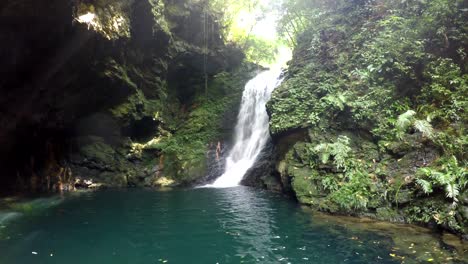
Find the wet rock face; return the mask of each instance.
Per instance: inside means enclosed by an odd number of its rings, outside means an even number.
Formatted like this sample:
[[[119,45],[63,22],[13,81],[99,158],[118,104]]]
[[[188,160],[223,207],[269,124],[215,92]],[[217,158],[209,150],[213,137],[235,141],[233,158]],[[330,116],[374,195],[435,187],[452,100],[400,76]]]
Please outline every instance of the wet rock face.
[[[26,191],[44,190],[46,175],[52,175],[50,181],[58,181],[56,174],[60,168],[73,167],[79,177],[91,175],[111,185],[123,186],[128,184],[151,185],[156,173],[152,168],[159,164],[160,154],[157,149],[145,151],[136,159],[131,154],[132,143],[144,142],[154,137],[174,132],[174,125],[185,113],[191,104],[204,80],[206,70],[209,78],[221,71],[237,67],[240,62],[234,48],[225,46],[221,38],[219,26],[215,21],[215,15],[209,12],[204,15],[202,7],[175,1],[140,0],[136,1],[45,1],[8,0],[0,2],[0,78],[0,145],[0,164],[3,169],[1,191],[11,191],[20,186],[38,186],[22,188]],[[201,23],[193,23],[186,29],[183,24],[189,20],[201,22],[205,16],[210,29],[204,36],[210,39],[207,57],[210,68],[203,67],[204,55],[200,31]],[[83,24],[78,21],[80,16],[89,13],[95,14],[93,20]],[[176,83],[177,77],[183,71],[184,79],[193,79],[194,83]],[[104,175],[115,172],[119,179]]]
[[[467,234],[466,225],[468,216],[466,192],[460,194],[458,205],[454,208],[442,192],[429,195],[423,193],[415,180],[418,169],[433,165],[440,157],[440,151],[426,140],[419,134],[408,135],[400,143],[396,142],[383,147],[374,143],[371,138],[354,131],[337,131],[330,130],[326,135],[314,128],[308,128],[307,133],[295,132],[285,133],[274,137],[275,147],[274,172],[269,172],[269,167],[261,167],[265,164],[261,160],[258,165],[251,170],[245,181],[246,185],[265,186],[262,177],[250,177],[267,172],[271,175],[279,174],[278,178],[282,181],[282,189],[287,190],[288,186],[300,203],[305,204],[322,211],[340,214],[369,217],[385,221],[398,222],[424,223],[425,217],[429,217],[429,226],[446,229],[459,234]],[[360,208],[354,207],[348,208],[341,206],[338,202],[339,187],[331,187],[327,189],[326,185],[330,179],[344,183],[345,172],[329,161],[325,164],[317,161],[313,149],[323,142],[328,142],[339,135],[346,135],[350,140],[350,152],[362,165],[367,176],[371,181],[366,190],[367,195],[375,197],[368,201],[365,207]],[[430,217],[438,217],[432,211],[448,209],[456,214],[455,223],[461,227],[456,229],[448,225],[440,225]]]
[[[275,169],[275,161],[276,157],[275,155],[274,146],[272,142],[268,142],[262,151],[259,155],[255,163],[246,173],[241,183],[243,185],[261,188],[279,192],[283,191],[283,187],[280,179],[278,174]]]

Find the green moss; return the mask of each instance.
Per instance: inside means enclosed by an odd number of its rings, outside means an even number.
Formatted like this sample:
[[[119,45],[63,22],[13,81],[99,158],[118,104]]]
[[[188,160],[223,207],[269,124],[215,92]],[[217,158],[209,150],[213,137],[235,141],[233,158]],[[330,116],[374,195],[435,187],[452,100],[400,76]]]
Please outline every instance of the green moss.
[[[303,27],[291,40],[297,44],[284,82],[273,93],[267,108],[270,115],[270,129],[277,142],[282,142],[282,137],[300,129],[307,129],[309,137],[301,140],[293,147],[278,145],[278,149],[289,148],[288,155],[277,165],[283,177],[290,177],[295,194],[301,202],[315,205],[314,198],[322,194],[319,207],[332,211],[338,208],[340,212],[373,214],[376,209],[377,217],[384,219],[401,219],[394,214],[403,214],[408,221],[423,223],[434,222],[452,230],[459,230],[463,223],[459,207],[459,193],[466,193],[466,146],[467,102],[468,77],[465,62],[466,34],[459,30],[465,26],[461,1],[442,1],[409,2],[389,1],[383,4],[359,1],[343,1],[331,4],[320,0],[321,5],[309,7],[316,17],[302,16]],[[296,177],[292,166],[311,169],[309,177]],[[339,143],[339,136],[349,138],[349,144]],[[283,26],[288,27],[289,18],[283,17]],[[449,37],[447,28],[454,30]],[[288,15],[301,17],[301,13]],[[405,113],[411,113],[404,121]]]
[[[401,217],[398,212],[398,211],[392,208],[386,207],[376,208],[376,215],[377,219],[385,221],[397,222],[399,221]]]
[[[190,10],[182,6],[174,4],[166,4],[166,12],[171,16],[181,16],[186,17],[190,15]]]
[[[167,137],[157,146],[161,149],[165,156],[165,175],[181,180],[190,180],[204,175],[206,167],[206,153],[210,142],[221,137],[222,133],[221,128],[221,120],[230,102],[233,98],[226,97],[218,101],[201,99],[198,102],[196,107],[189,115],[184,123],[178,128],[176,133]]]
[[[79,22],[79,17],[88,13],[91,13],[95,15],[94,19],[90,22],[88,26],[108,39],[130,38],[130,18],[128,14],[129,5],[132,1],[118,0],[116,1],[102,0],[92,2],[95,4],[78,3],[76,10]]]
[[[149,2],[152,7],[152,13],[153,13],[156,24],[159,28],[155,30],[156,30],[160,29],[166,33],[166,34],[171,35],[171,31],[168,23],[165,16],[165,5],[164,1],[153,0],[149,0]]]
[[[162,117],[160,110],[163,108],[160,101],[155,99],[153,100],[149,100],[146,98],[141,90],[136,90],[134,94],[130,95],[125,102],[117,106],[110,109],[110,113],[117,118],[125,120],[138,120],[145,116],[150,116],[158,119]]]
[[[312,181],[314,172],[312,170],[305,168],[300,168],[291,166],[288,170],[292,178],[291,184],[296,196],[301,203],[305,204],[314,205],[318,205],[318,201],[317,198],[322,197],[321,192],[316,184]]]
[[[127,177],[127,173],[115,172],[107,172],[105,171],[100,174],[97,179],[93,179],[96,181],[100,183],[108,186],[119,187],[126,187],[128,186]]]
[[[198,93],[191,104],[189,112],[177,122],[172,124],[175,133],[168,133],[162,137],[158,143],[152,145],[152,148],[159,149],[164,157],[164,176],[174,179],[177,183],[189,182],[206,175],[206,164],[207,166],[206,154],[211,143],[216,144],[216,140],[221,140],[226,136],[222,124],[223,118],[228,111],[232,111],[239,104],[242,92],[246,82],[251,78],[252,69],[249,65],[245,65],[235,72],[223,72],[216,75],[209,83],[206,95],[204,89],[198,89]]]
[[[115,162],[114,157],[116,152],[115,151],[110,145],[106,144],[102,138],[94,137],[92,138],[96,140],[92,143],[89,143],[80,147],[80,153],[85,157],[90,160],[104,164],[115,164]]]
[[[418,200],[413,203],[407,207],[403,210],[406,220],[411,223],[419,223],[425,224],[433,222],[442,225],[455,231],[461,231],[462,228],[456,218],[457,213],[454,208],[447,205],[443,198],[444,197],[437,196],[433,197],[428,197],[424,199]]]
[[[113,178],[112,173],[117,174],[125,174],[130,171],[134,170],[134,166],[126,158],[126,149],[122,147],[118,147],[107,144],[103,138],[94,136],[89,136],[76,139],[76,143],[79,148],[79,156],[83,162],[89,164],[96,169],[105,172],[111,172],[105,177],[101,177],[96,181],[111,183],[111,186],[114,180],[106,180],[107,176]],[[87,177],[87,175],[82,175],[83,177]],[[117,184],[120,180],[114,182]],[[117,175],[114,177],[121,177]]]

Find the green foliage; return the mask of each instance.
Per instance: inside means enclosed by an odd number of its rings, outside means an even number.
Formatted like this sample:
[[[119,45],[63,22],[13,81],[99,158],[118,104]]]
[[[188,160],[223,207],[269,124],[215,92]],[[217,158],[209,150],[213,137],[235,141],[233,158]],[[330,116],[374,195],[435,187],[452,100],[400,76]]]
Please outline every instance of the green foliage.
[[[402,139],[405,133],[408,129],[408,128],[412,126],[416,130],[422,133],[423,136],[429,138],[433,138],[435,133],[434,134],[434,130],[432,126],[428,121],[424,120],[420,120],[415,118],[416,112],[412,110],[409,110],[404,113],[398,116],[398,118],[396,122],[396,132],[398,139]]]
[[[401,131],[405,131],[410,127],[414,120],[414,116],[416,115],[416,112],[412,110],[409,110],[404,113],[398,116],[398,118],[396,124],[396,128]]]
[[[416,181],[421,187],[425,193],[432,193],[434,188],[439,188],[444,189],[447,197],[453,200],[454,204],[458,204],[458,195],[462,189],[466,188],[468,181],[468,176],[466,166],[459,166],[458,162],[455,156],[452,156],[447,158],[441,159],[440,163],[441,163],[440,167],[430,168],[432,167],[423,168],[419,169],[417,176],[418,177]]]
[[[308,65],[295,76],[286,80],[278,87],[274,91],[271,99],[267,105],[268,110],[271,114],[270,121],[270,129],[273,134],[279,133],[286,130],[314,125],[318,125],[322,121],[329,119],[333,119],[336,115],[345,110],[345,106],[348,105],[351,96],[347,92],[343,91],[345,86],[345,80],[335,81],[335,76],[320,69],[315,65]]]
[[[277,53],[278,46],[276,42],[270,41],[257,36],[250,36],[245,42],[244,47],[247,60],[257,64],[263,65],[267,65],[274,62],[276,57]]]
[[[442,58],[438,58],[438,59],[428,64],[427,68],[424,73],[426,78],[430,80],[427,84],[423,86],[421,93],[420,98],[426,104],[420,107],[425,112],[431,114],[431,118],[442,123],[457,122],[467,122],[467,116],[462,114],[468,109],[468,102],[467,98],[468,92],[468,75],[462,72],[459,65],[455,64],[452,59]]]
[[[460,223],[451,205],[466,188],[466,168],[468,137],[466,132],[468,101],[468,94],[466,12],[466,1],[458,0],[408,1],[283,0],[279,5],[283,10],[279,25],[282,34],[295,49],[285,80],[273,93],[267,108],[270,115],[270,129],[273,136],[289,135],[290,131],[299,129],[308,131],[311,144],[308,155],[298,155],[314,172],[302,187],[320,189],[325,204],[336,204],[345,211],[373,208],[387,201],[393,207],[397,203],[409,221],[426,223],[433,221],[459,231]],[[362,160],[368,158],[352,135],[353,146],[343,138],[332,142],[320,142],[316,135],[335,135],[346,131],[372,142],[379,142],[379,153],[370,160]],[[414,176],[413,170],[416,159],[430,162]],[[418,190],[432,195],[423,199]],[[430,163],[439,155],[445,157],[434,163]],[[422,152],[429,148],[431,155],[427,157]],[[404,193],[410,194],[408,199],[400,199]],[[395,194],[395,199],[384,200],[390,195]],[[326,163],[330,163],[333,157],[333,167]]]
[[[197,102],[198,106],[191,112],[184,123],[177,130],[176,134],[171,134],[160,142],[157,146],[165,156],[165,173],[170,176],[180,180],[199,176],[197,170],[203,170],[206,162],[205,156],[209,143],[219,137],[220,121],[226,107],[227,102],[207,100],[202,99]]]
[[[268,5],[261,1],[257,0],[213,0],[208,2],[209,8],[213,12],[219,12],[220,20],[223,26],[224,39],[233,43],[243,50],[246,55],[246,59],[251,62],[262,65],[267,66],[274,62],[278,53],[278,49],[282,43],[279,39],[267,39],[254,34],[254,28],[265,18],[266,14],[270,11]]]
[[[434,131],[432,126],[428,121],[424,120],[415,120],[414,124],[414,128],[418,131],[422,133],[424,137],[432,138],[434,134]]]
[[[239,38],[245,38],[247,34],[246,32],[238,32],[244,30],[243,28],[239,28],[237,21],[241,13],[251,11],[259,6],[259,1],[257,0],[252,1],[248,0],[212,0],[207,2],[211,11],[215,12],[219,12],[221,17],[220,19],[221,23],[224,27],[224,32],[225,38],[233,38],[239,40]]]
[[[348,171],[346,174],[347,181],[340,186],[340,188],[330,194],[330,199],[336,203],[342,208],[347,210],[356,209],[366,209],[370,200],[373,198],[373,194],[370,189],[371,182],[368,174],[364,170],[358,169],[353,169],[352,171]]]
[[[435,221],[437,224],[444,225],[456,231],[461,231],[461,227],[458,222],[456,218],[456,212],[453,207],[446,205],[443,200],[435,198],[429,199],[420,201],[404,209],[404,212],[406,216],[406,220],[410,223],[429,223]]]
[[[321,181],[321,185],[322,185],[324,189],[332,193],[338,190],[339,190],[339,183],[337,179],[336,180],[335,175],[328,175],[324,177],[323,177]]]
[[[349,137],[340,135],[334,143],[323,143],[318,145],[313,149],[320,157],[322,163],[327,163],[331,156],[333,156],[333,161],[337,168],[346,171],[347,167],[348,159],[351,149],[349,146]]]
[[[301,185],[302,189],[319,188],[322,190],[322,195],[327,195],[324,199],[327,205],[336,204],[339,209],[346,211],[367,209],[368,204],[376,195],[375,191],[371,189],[372,181],[364,166],[354,156],[350,144],[350,139],[346,136],[341,135],[332,143],[323,143],[319,144],[314,147],[309,146],[309,154],[317,160],[311,163],[312,175],[306,182]],[[319,169],[319,164],[327,164],[332,157],[335,168],[343,171],[339,173],[329,173],[334,171],[328,168],[326,173]]]
[[[317,97],[307,87],[310,85],[306,78],[295,78],[284,82],[278,89],[284,90],[283,94],[273,97],[267,104],[271,113],[270,120],[270,129],[272,133],[279,133],[288,129],[300,127],[307,125],[309,123],[315,124],[320,118],[318,114],[313,111],[314,102],[318,101]]]
[[[299,0],[289,0],[287,1],[278,1],[276,8],[280,13],[281,17],[278,23],[277,27],[277,31],[286,39],[290,46],[296,46],[297,42],[296,38],[298,34],[306,29],[310,24],[310,20],[314,14],[312,13],[313,11],[312,7],[313,1]]]
[[[182,182],[191,180],[204,175],[206,168],[206,153],[210,143],[223,137],[222,120],[225,113],[239,103],[241,96],[242,90],[246,82],[250,77],[251,67],[247,64],[241,70],[233,72],[224,72],[217,74],[209,84],[208,91],[208,96],[201,92],[194,100],[191,105],[189,111],[173,129],[174,133],[168,132],[161,140],[154,144],[152,144],[152,148],[159,149],[164,156],[164,171],[165,175]]]
[[[419,184],[425,193],[432,193],[432,191],[433,191],[431,182],[428,181],[420,178],[419,178],[417,179],[416,180],[417,184]]]

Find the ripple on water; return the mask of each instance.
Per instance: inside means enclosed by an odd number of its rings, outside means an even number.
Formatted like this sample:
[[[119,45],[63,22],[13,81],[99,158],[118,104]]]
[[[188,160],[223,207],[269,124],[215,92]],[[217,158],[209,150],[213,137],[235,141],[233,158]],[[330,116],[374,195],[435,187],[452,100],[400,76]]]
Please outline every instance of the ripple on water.
[[[246,188],[179,190],[156,192],[149,190],[112,190],[66,197],[63,202],[33,214],[26,214],[16,219],[2,234],[10,239],[0,240],[1,264],[20,263],[114,263],[185,263],[354,263],[402,263],[401,257],[405,257],[405,263],[417,263],[422,260],[402,247],[410,247],[412,243],[406,242],[407,230],[367,222],[354,224],[348,219],[313,214],[279,195]],[[423,234],[424,241],[413,241],[415,251],[433,251],[432,241],[440,241],[424,231],[415,230],[415,234]],[[446,256],[459,257],[454,252]],[[439,260],[434,254],[434,262]]]
[[[22,213],[16,212],[7,212],[9,211],[4,212],[0,211],[0,226],[6,224],[6,223],[15,219],[21,217]]]

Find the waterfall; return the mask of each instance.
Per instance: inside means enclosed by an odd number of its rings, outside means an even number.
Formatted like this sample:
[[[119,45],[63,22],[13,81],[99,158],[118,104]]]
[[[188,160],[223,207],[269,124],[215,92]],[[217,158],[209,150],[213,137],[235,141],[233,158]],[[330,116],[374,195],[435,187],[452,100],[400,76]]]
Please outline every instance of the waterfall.
[[[267,114],[265,105],[270,98],[272,92],[280,82],[279,78],[281,70],[269,70],[261,73],[247,83],[245,87],[235,129],[234,144],[226,160],[226,167],[225,172],[209,187],[230,187],[238,185],[247,171],[254,163],[270,137],[269,132],[269,119]]]

